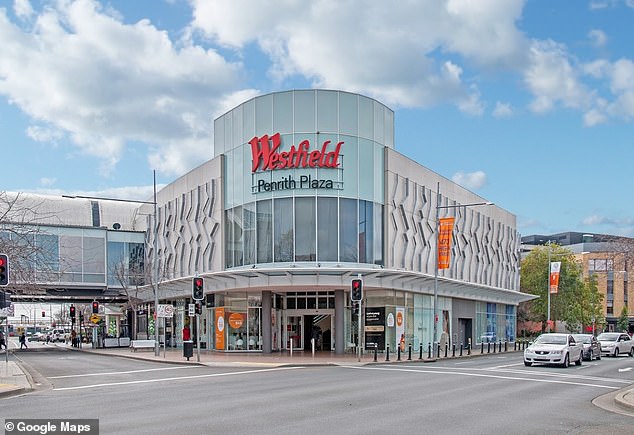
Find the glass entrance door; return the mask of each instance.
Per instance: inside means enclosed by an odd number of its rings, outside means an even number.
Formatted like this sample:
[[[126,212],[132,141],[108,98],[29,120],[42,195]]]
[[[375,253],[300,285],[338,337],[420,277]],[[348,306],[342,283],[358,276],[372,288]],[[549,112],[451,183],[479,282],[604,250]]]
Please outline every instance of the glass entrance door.
[[[303,316],[287,316],[286,327],[286,337],[285,341],[286,343],[285,347],[287,350],[291,348],[291,341],[293,350],[299,350],[303,349],[304,342],[303,331]]]

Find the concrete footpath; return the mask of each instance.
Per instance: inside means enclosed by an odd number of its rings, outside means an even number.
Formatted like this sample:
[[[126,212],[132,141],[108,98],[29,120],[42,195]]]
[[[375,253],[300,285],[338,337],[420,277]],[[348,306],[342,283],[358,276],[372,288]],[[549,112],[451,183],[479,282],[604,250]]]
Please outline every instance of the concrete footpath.
[[[239,352],[224,353],[201,350],[199,355],[194,348],[193,356],[188,359],[183,356],[183,349],[161,348],[157,357],[153,349],[141,349],[134,351],[129,348],[106,348],[95,349],[90,345],[83,344],[81,348],[74,348],[64,343],[48,344],[30,342],[28,350],[17,350],[17,342],[9,342],[9,351],[16,356],[6,363],[4,350],[0,352],[0,398],[27,392],[32,389],[30,376],[19,363],[19,357],[22,352],[44,351],[55,346],[64,350],[91,353],[171,364],[234,367],[271,367],[319,365],[323,366],[342,365],[396,364],[418,362],[435,362],[437,359],[429,358],[427,353],[423,351],[423,358],[420,360],[420,350],[416,351],[412,350],[411,361],[407,350],[401,354],[399,361],[397,354],[390,354],[388,362],[385,354],[378,353],[376,363],[373,352],[364,353],[360,358],[354,354],[335,355],[329,352],[316,352],[314,356],[309,352],[277,352],[270,354]],[[634,388],[630,386],[616,392],[614,404],[628,412],[634,412]],[[477,348],[469,356],[465,350],[460,357],[458,351],[453,358],[450,351],[447,359],[474,358],[481,356],[481,349]],[[521,351],[510,348],[508,352],[498,352],[498,354],[516,355],[521,361]]]

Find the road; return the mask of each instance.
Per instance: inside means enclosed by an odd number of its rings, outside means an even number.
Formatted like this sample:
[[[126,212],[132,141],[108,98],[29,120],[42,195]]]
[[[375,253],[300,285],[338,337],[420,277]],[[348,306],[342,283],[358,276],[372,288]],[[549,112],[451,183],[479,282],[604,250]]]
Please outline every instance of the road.
[[[101,434],[128,433],[298,434],[411,433],[448,434],[632,434],[634,416],[605,410],[593,404],[593,400],[634,383],[634,357],[607,358],[566,368],[540,366],[524,367],[520,353],[422,363],[381,364],[360,366],[250,367],[239,368],[173,365],[64,350],[23,352],[18,355],[33,373],[39,389],[32,393],[2,400],[0,409],[5,418],[99,418]]]

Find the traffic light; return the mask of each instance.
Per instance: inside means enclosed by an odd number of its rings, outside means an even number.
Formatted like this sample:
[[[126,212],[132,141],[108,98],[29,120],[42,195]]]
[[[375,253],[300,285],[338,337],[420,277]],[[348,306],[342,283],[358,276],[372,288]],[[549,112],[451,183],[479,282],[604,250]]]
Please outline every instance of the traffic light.
[[[71,320],[74,322],[76,315],[75,307],[72,305],[70,306],[70,310],[69,312]]]
[[[6,291],[0,291],[0,309],[7,308],[11,305],[11,298],[10,294],[5,292]]]
[[[0,286],[7,286],[9,282],[9,265],[8,256],[5,254],[0,254]]]
[[[41,312],[41,315],[43,318],[47,316],[45,316],[45,312],[43,309]]]
[[[202,303],[200,302],[196,302],[195,305],[195,314],[200,315],[202,314]]]
[[[199,277],[194,277],[192,283],[192,298],[195,300],[199,301],[204,299],[204,285],[203,278]]]
[[[355,302],[361,301],[363,297],[362,286],[362,280],[360,279],[353,279],[351,283],[351,300]]]
[[[97,301],[93,301],[92,304],[92,313],[94,314],[98,314],[99,312],[99,302]]]

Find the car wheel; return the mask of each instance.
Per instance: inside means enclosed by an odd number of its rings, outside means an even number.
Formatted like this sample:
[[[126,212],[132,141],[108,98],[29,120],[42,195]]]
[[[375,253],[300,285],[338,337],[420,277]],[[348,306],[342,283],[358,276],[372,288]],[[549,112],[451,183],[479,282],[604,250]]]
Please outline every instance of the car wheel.
[[[613,354],[613,358],[614,356],[615,358],[619,356],[619,349],[617,348],[616,347]]]
[[[599,352],[596,358],[597,360],[601,360],[601,353]]]
[[[634,347],[632,347],[632,348],[629,355],[632,357],[634,357]]]
[[[588,354],[588,355],[587,359],[586,357],[582,358],[587,361],[592,361],[593,357],[593,352],[591,349]]]
[[[570,363],[569,358],[569,356],[570,355],[566,354],[564,360],[563,364],[562,362],[562,367],[566,368],[569,367]]]
[[[532,366],[532,363],[527,361],[524,361],[524,365],[528,367]]]
[[[580,354],[579,358],[576,362],[575,360],[575,365],[577,366],[581,366],[582,364],[582,354]]]

